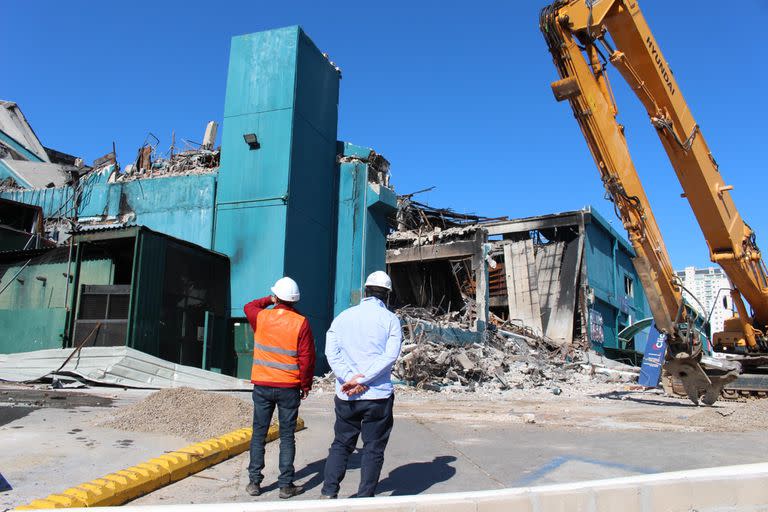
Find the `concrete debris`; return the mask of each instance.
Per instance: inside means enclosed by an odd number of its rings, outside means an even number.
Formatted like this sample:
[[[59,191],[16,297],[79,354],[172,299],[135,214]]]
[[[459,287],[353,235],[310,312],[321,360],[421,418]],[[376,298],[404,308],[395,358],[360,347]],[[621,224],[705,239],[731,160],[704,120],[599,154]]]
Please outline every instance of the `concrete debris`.
[[[220,161],[220,150],[192,149],[172,155],[168,158],[158,158],[150,162],[149,153],[150,147],[146,146],[139,150],[139,157],[136,164],[128,164],[122,173],[115,173],[110,181],[117,182],[133,181],[139,179],[156,178],[174,175],[182,175],[203,174],[213,172],[218,169]]]
[[[463,240],[480,229],[480,226],[474,224],[465,226],[448,228],[444,229],[437,227],[431,230],[418,230],[396,231],[387,236],[390,247],[396,248],[397,246],[404,245],[420,246],[429,244],[433,244],[437,242],[444,243],[450,242],[456,240]]]
[[[434,312],[424,308],[405,307],[397,311],[403,324],[404,338],[401,355],[393,370],[394,377],[405,383],[426,390],[440,391],[447,388],[454,390],[459,386],[463,391],[547,388],[555,395],[561,395],[563,387],[588,381],[603,382],[635,382],[638,375],[637,368],[597,357],[572,346],[565,347],[545,338],[525,335],[491,327],[481,334],[465,329],[470,320],[466,313],[455,311],[449,315],[433,316]],[[422,328],[425,324],[442,330],[436,336],[435,331]],[[458,330],[461,334],[446,334]],[[609,362],[610,368],[600,362]]]
[[[476,369],[475,363],[463,352],[458,352],[460,353],[455,354],[454,358],[455,362],[459,364],[462,368],[464,372],[470,372]]]
[[[362,154],[354,155],[340,155],[337,159],[337,163],[352,163],[359,162],[367,165],[368,169],[368,182],[386,187],[390,187],[390,162],[385,158],[371,149],[367,155]]]
[[[404,306],[396,310],[396,314],[400,317],[407,329],[417,324],[429,324],[443,328],[447,328],[470,329],[476,316],[474,301],[466,297],[463,297],[463,306],[451,310],[443,311],[440,307],[432,306],[421,307],[411,306]]]
[[[218,125],[215,121],[211,121],[207,124],[206,128],[201,149],[209,150],[213,150],[214,148],[216,138],[218,129]]]
[[[432,230],[436,228],[445,229],[474,225],[492,221],[507,220],[508,217],[489,218],[472,214],[460,213],[448,208],[436,208],[413,200],[414,195],[432,190],[436,187],[429,188],[398,197],[398,210],[396,219],[397,231],[418,230]]]
[[[161,390],[151,394],[139,402],[119,409],[110,414],[110,418],[100,423],[101,426],[130,431],[148,432],[179,436],[191,441],[201,441],[222,435],[241,428],[250,427],[252,420],[253,408],[252,404],[241,399],[227,394],[202,391],[185,387]]]

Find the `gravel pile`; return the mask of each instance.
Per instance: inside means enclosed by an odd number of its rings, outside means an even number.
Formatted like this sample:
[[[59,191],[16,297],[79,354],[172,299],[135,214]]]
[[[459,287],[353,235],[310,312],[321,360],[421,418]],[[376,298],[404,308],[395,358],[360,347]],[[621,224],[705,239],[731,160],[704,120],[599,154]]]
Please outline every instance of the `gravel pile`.
[[[184,387],[160,390],[148,396],[140,402],[118,409],[111,418],[100,425],[121,430],[158,433],[178,436],[193,441],[201,441],[222,435],[238,429],[251,426],[253,411],[252,404],[236,397],[221,393],[207,392]]]

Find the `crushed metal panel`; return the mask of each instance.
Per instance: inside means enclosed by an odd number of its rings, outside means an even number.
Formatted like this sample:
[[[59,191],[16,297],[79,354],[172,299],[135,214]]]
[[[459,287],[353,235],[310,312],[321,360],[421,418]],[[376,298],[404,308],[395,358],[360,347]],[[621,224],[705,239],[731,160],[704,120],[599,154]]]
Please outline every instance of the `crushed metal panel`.
[[[535,272],[535,264],[533,244],[531,239],[504,245],[504,254],[508,299],[509,321],[519,320],[526,326],[531,328],[539,334],[543,334],[538,286],[538,279]]]
[[[192,367],[172,363],[128,347],[85,347],[61,369],[58,373],[78,376],[88,381],[101,384],[150,389],[185,387],[207,390],[250,390],[252,386],[248,381]],[[16,354],[0,355],[0,380],[13,381],[22,381],[39,379],[60,366],[72,352],[72,349],[50,349]]]

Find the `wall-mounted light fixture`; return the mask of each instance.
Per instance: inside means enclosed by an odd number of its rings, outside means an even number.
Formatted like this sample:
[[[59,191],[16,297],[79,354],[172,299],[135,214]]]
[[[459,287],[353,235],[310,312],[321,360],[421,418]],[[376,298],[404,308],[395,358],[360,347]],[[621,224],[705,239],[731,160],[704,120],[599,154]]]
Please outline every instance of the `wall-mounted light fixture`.
[[[257,137],[254,133],[248,133],[243,135],[243,137],[250,150],[253,150],[261,148],[257,138]]]

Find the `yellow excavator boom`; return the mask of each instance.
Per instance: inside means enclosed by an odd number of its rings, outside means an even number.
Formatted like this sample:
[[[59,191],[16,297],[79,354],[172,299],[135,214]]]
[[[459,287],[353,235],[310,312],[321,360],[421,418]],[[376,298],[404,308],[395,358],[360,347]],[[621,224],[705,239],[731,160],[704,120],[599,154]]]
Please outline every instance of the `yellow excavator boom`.
[[[690,310],[686,306],[659,228],[630,155],[622,126],[617,120],[618,111],[607,75],[607,63],[613,64],[644,106],[676,173],[710,250],[711,259],[722,267],[734,287],[742,334],[751,352],[764,351],[764,333],[768,324],[768,278],[753,232],[740,216],[731,196],[732,187],[726,184],[671,70],[645,20],[636,0],[560,0],[541,10],[540,26],[561,79],[551,85],[557,101],[568,100],[594,158],[604,185],[628,234],[637,255],[635,265],[646,292],[657,328],[668,336],[667,370],[682,380],[689,397],[697,403],[702,394],[706,403],[713,403],[724,385],[735,378],[737,371],[722,372],[718,375],[707,375],[700,366],[701,350]],[[752,306],[753,316],[748,318],[741,296]]]

